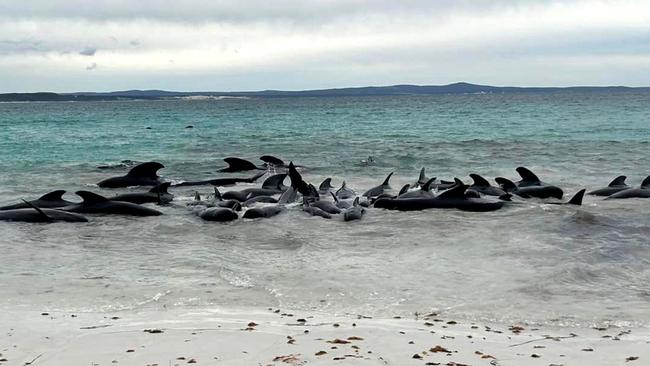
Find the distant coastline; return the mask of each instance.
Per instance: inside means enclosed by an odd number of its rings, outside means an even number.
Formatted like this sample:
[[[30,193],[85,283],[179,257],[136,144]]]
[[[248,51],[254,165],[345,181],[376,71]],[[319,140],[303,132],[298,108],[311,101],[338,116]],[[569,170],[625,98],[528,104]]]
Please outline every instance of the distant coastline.
[[[134,90],[107,92],[87,92],[65,93],[42,92],[28,93],[6,93],[0,94],[0,102],[22,102],[45,101],[50,102],[128,100],[160,100],[171,99],[198,100],[236,98],[320,97],[355,96],[428,95],[443,94],[491,94],[526,93],[581,92],[599,92],[650,91],[650,87],[602,86],[546,87],[504,87],[473,84],[462,82],[445,85],[405,85],[356,87],[294,91],[271,90],[255,91],[227,92],[210,91],[202,92],[187,92],[156,90]]]

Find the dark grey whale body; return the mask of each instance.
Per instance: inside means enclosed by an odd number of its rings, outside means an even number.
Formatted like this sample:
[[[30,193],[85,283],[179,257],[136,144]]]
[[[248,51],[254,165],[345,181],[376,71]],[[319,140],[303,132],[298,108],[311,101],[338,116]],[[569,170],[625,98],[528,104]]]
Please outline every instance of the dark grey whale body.
[[[112,214],[138,216],[154,216],[163,215],[159,211],[128,202],[113,201],[103,196],[87,191],[79,191],[75,192],[84,200],[80,203],[78,203],[62,208],[65,211],[78,213],[101,214]]]
[[[650,176],[647,176],[638,188],[628,188],[613,194],[605,199],[616,199],[639,198],[650,198]]]
[[[227,222],[237,220],[239,217],[236,211],[230,208],[220,207],[210,207],[212,208],[207,208],[198,215],[201,219],[206,221],[223,222]]]
[[[495,180],[505,192],[515,194],[523,198],[528,198],[532,197],[544,199],[547,198],[553,198],[562,199],[564,193],[562,189],[556,186],[547,184],[543,182],[533,173],[528,169],[524,167],[519,167],[515,170],[518,172],[522,179],[515,184],[511,181],[502,177],[495,178]]]
[[[477,192],[484,195],[495,196],[501,196],[507,193],[502,188],[491,185],[486,179],[481,176],[477,174],[470,174],[469,176],[473,179],[473,184],[468,187],[468,190]]]
[[[99,188],[122,188],[132,186],[156,186],[161,183],[157,173],[157,171],[165,167],[161,163],[155,162],[145,162],[134,167],[125,175],[106,179],[98,183]]]
[[[265,174],[265,172],[261,172],[249,178],[217,178],[205,180],[195,181],[188,181],[179,183],[174,185],[174,187],[192,186],[211,185],[219,187],[232,186],[238,183],[254,183],[258,179]]]
[[[607,187],[588,192],[587,195],[604,196],[610,196],[615,193],[622,191],[631,187],[626,184],[625,181],[627,177],[622,175],[617,177],[612,181],[610,183]]]
[[[17,209],[26,208],[31,208],[31,205],[41,208],[57,208],[64,207],[75,203],[63,199],[62,196],[67,192],[64,190],[57,190],[48,193],[35,200],[20,203],[6,206],[0,207],[0,211],[5,210]]]
[[[275,216],[279,214],[285,210],[285,208],[281,206],[268,206],[266,207],[260,207],[252,208],[244,212],[242,217],[251,219],[258,218],[269,218]]]
[[[24,202],[29,208],[22,208],[0,211],[0,221],[12,221],[19,222],[40,223],[63,222],[87,222],[88,220],[83,216],[77,214],[54,209],[40,208],[26,201]]]
[[[108,198],[112,201],[128,202],[136,204],[153,203],[161,204],[165,204],[171,202],[174,196],[170,193],[168,191],[170,184],[169,182],[165,182],[153,188],[147,192],[129,193],[119,195]]]
[[[217,170],[220,172],[235,172],[255,170],[267,170],[263,167],[259,167],[253,163],[247,160],[236,157],[228,157],[223,159],[228,165],[227,167]]]
[[[503,207],[504,201],[493,201],[477,198],[467,197],[465,193],[468,186],[464,184],[459,180],[456,180],[456,185],[449,189],[432,198],[381,199],[375,202],[374,207],[392,210],[409,211],[413,211],[429,209],[457,209],[465,211],[482,212],[494,211]]]
[[[391,172],[385,179],[382,184],[374,187],[366,191],[362,196],[367,197],[375,197],[380,195],[390,188],[389,181],[393,174],[393,172]]]

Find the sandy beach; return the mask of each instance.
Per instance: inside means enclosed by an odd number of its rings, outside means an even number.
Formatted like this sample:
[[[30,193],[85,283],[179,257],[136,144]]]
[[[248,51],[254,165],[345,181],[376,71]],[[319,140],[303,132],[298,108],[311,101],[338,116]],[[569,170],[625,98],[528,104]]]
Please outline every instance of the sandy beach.
[[[215,309],[181,309],[108,314],[84,313],[79,314],[29,311],[1,311],[0,320],[2,326],[0,338],[0,365],[261,365],[326,365],[339,364],[362,365],[591,365],[644,365],[650,358],[650,332],[646,329],[618,328],[537,328],[522,324],[480,324],[445,318],[443,314],[415,314],[409,318],[376,319],[358,315],[336,316],[302,312],[294,313],[280,309]]]

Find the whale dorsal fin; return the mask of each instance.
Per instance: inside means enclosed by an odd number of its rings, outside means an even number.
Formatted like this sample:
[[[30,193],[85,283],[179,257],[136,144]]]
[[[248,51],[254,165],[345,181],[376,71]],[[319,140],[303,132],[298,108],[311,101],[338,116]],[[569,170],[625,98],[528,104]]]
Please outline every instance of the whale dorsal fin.
[[[257,166],[253,163],[247,160],[235,157],[228,157],[223,159],[228,165],[228,167],[221,170],[239,171],[252,170],[256,170]]]
[[[273,175],[265,180],[262,185],[262,188],[271,189],[281,188],[283,184],[283,182],[287,176],[286,172],[281,174],[277,174]]]
[[[524,182],[533,183],[540,183],[540,179],[531,171],[528,169],[524,167],[519,167],[515,169],[521,177]]]
[[[26,200],[22,199],[23,202],[30,207],[35,210],[47,221],[53,221],[53,219],[49,216],[41,209],[32,203]]]
[[[166,194],[169,192],[167,191],[171,184],[170,182],[165,182],[156,186],[149,191],[151,193],[157,193]]]
[[[155,162],[145,162],[134,167],[128,172],[127,176],[132,177],[141,177],[154,179],[158,179],[157,171],[165,167],[161,163]]]
[[[650,175],[644,179],[641,184],[641,187],[644,188],[650,188]]]
[[[62,196],[67,192],[64,190],[57,190],[50,192],[40,197],[38,200],[49,201],[51,201],[62,200]]]
[[[199,192],[197,191],[195,191],[194,200],[196,202],[201,201],[201,197]]]
[[[612,180],[608,186],[609,187],[615,187],[622,186],[626,186],[625,181],[627,177],[623,175],[617,177],[613,180]]]
[[[481,176],[477,174],[469,174],[469,175],[473,180],[473,185],[481,187],[489,187],[490,185],[488,181],[484,178]]]
[[[331,177],[327,177],[319,186],[319,190],[327,190],[333,188],[331,185]]]
[[[264,161],[266,163],[276,166],[281,166],[285,165],[283,161],[283,160],[280,159],[274,156],[269,155],[265,155],[260,157],[260,160]]]
[[[339,203],[339,200],[334,193],[330,192],[330,194],[333,198],[335,203]]]
[[[359,206],[360,202],[359,204],[359,197],[356,197],[353,202],[353,206],[355,207]]]
[[[397,196],[398,197],[402,195],[408,191],[410,187],[410,184],[407,184],[403,186],[400,190]]]
[[[431,186],[435,181],[438,178],[434,177],[430,179],[429,179],[426,183],[422,185],[421,190],[427,192],[431,190]]]
[[[423,182],[425,182],[427,179],[425,173],[425,167],[423,167],[420,171],[418,179],[418,183]]]
[[[389,185],[389,181],[392,176],[394,172],[391,172],[386,178],[382,184],[383,186],[387,186]]]
[[[78,191],[75,193],[83,199],[83,204],[90,203],[95,203],[108,201],[109,200],[105,197],[95,193],[87,191]]]
[[[515,183],[506,178],[500,177],[496,177],[495,180],[501,187],[503,189],[507,192],[509,192],[513,191],[517,189],[517,187]]]
[[[582,189],[573,196],[567,203],[567,204],[578,205],[582,205],[583,198],[586,190],[584,189]]]
[[[296,169],[294,164],[291,161],[289,164],[289,176],[291,180],[291,185],[294,189],[296,191],[304,195],[309,195],[310,193],[307,183],[303,181],[302,177]]]
[[[465,199],[465,193],[467,186],[463,182],[456,178],[455,179],[455,184],[454,186],[438,195],[438,198],[443,199]]]
[[[214,199],[220,201],[224,200],[223,199],[221,194],[217,187],[215,185],[214,190]]]

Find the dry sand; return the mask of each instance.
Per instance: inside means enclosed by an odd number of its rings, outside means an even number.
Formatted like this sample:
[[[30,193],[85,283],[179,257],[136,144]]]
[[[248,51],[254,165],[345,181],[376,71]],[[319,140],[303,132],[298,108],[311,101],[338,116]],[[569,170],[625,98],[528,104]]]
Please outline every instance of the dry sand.
[[[409,318],[374,319],[358,316],[338,316],[273,309],[256,310],[246,309],[177,309],[172,311],[156,310],[113,314],[40,312],[21,310],[0,311],[0,365],[221,365],[517,365],[650,365],[650,330],[623,328],[594,329],[588,328],[537,328],[519,324],[474,324],[433,314],[420,315]]]

